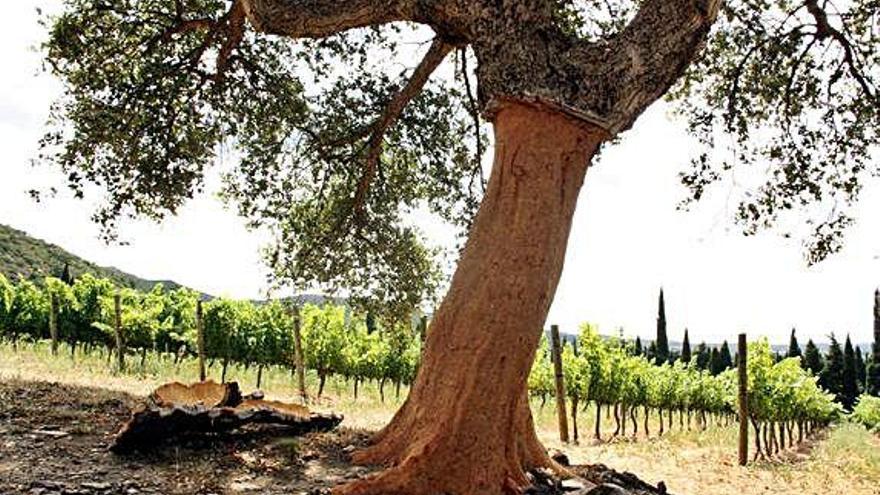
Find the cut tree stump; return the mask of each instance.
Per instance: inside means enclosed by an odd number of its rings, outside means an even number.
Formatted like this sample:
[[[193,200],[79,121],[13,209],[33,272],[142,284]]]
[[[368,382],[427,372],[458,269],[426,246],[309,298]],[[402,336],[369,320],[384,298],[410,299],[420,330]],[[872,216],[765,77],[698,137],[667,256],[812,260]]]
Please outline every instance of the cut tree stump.
[[[314,431],[327,431],[336,427],[343,419],[341,415],[311,412],[304,406],[260,399],[261,394],[243,398],[236,382],[221,384],[208,381],[187,385],[175,382],[161,386],[150,395],[146,404],[133,412],[131,419],[117,433],[111,450],[119,453],[155,447],[163,440],[182,434],[202,433],[207,434],[227,432],[249,424],[268,424],[283,427],[284,433],[296,435]]]

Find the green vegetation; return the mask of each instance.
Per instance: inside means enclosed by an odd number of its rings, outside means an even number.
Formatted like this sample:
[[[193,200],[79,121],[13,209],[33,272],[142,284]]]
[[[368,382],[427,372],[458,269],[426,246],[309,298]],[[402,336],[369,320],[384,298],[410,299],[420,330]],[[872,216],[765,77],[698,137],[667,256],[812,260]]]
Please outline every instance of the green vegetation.
[[[161,283],[166,287],[174,289],[180,287],[177,283],[170,281],[154,281],[146,280],[111,267],[102,267],[81,258],[57,246],[35,238],[19,230],[0,224],[0,273],[13,280],[20,277],[35,281],[41,281],[48,276],[62,277],[66,271],[72,278],[87,274],[108,279],[118,286],[134,288],[141,290],[149,290],[157,283]]]
[[[851,418],[857,422],[863,424],[866,428],[875,432],[880,433],[880,398],[867,395],[861,395],[858,399],[852,413]]]
[[[57,278],[47,277],[40,286],[26,279],[13,284],[0,273],[0,337],[16,344],[22,340],[34,342],[51,338],[49,327],[50,299],[54,298],[57,305],[56,317],[59,341],[66,343],[74,354],[78,346],[88,353],[96,349],[116,350],[116,317],[114,296],[118,293],[120,301],[120,328],[125,354],[139,353],[141,370],[150,351],[173,356],[175,362],[197,355],[196,305],[200,294],[185,288],[167,290],[159,283],[146,292],[128,288],[117,288],[110,280],[83,275],[69,285]],[[346,307],[329,304],[320,307],[308,303],[301,308],[303,346],[306,366],[319,374],[319,396],[329,375],[340,375],[353,380],[356,396],[359,384],[366,380],[378,381],[383,396],[386,382],[394,383],[398,391],[402,383],[409,384],[414,377],[420,352],[418,332],[407,323],[370,319],[374,331],[369,333],[366,314],[354,313]],[[225,380],[227,368],[232,364],[257,367],[257,384],[259,388],[263,368],[274,366],[291,368],[294,362],[293,319],[290,308],[277,301],[262,304],[218,298],[204,303],[205,356],[222,364],[221,380]]]
[[[617,434],[626,434],[628,419],[635,435],[642,421],[647,429],[649,415],[656,411],[660,426],[659,435],[673,426],[673,414],[678,413],[681,428],[686,414],[689,427],[693,413],[701,429],[708,428],[712,416],[718,421],[728,422],[733,416],[737,399],[737,387],[735,371],[731,369],[714,374],[697,366],[697,355],[688,364],[678,361],[654,367],[647,358],[635,355],[621,341],[602,339],[591,325],[583,325],[576,347],[564,345],[563,360],[567,394],[574,404],[594,402],[600,411],[603,406],[613,408]],[[838,418],[840,409],[831,396],[818,387],[817,379],[801,368],[799,358],[789,358],[776,363],[768,341],[762,340],[750,344],[748,365],[750,414],[755,429],[764,433],[764,453],[771,455],[793,441],[793,429],[797,427],[799,442],[805,433]],[[554,391],[552,368],[545,338],[529,378],[530,391],[543,399]],[[577,424],[577,408],[573,407],[573,424]],[[594,436],[599,437],[599,414]]]

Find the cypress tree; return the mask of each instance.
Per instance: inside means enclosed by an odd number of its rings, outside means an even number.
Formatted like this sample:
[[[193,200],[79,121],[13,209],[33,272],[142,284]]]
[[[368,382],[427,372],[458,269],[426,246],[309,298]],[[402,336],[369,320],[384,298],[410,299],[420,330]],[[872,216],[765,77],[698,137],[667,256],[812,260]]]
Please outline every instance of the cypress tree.
[[[880,288],[875,292],[874,311],[874,339],[871,360],[866,372],[866,393],[876,396],[880,396]]]
[[[795,333],[794,327],[791,332],[790,341],[787,357],[791,358],[792,357],[796,357],[800,358],[802,355]]]
[[[690,347],[688,330],[686,327],[685,331],[682,346],[681,355],[681,359],[685,364],[689,364],[691,360],[691,351]]]
[[[707,370],[709,367],[711,357],[708,351],[707,347],[705,343],[702,343],[697,346],[696,351],[696,365],[698,369],[703,370]]]
[[[842,350],[840,345],[832,332],[830,338],[831,342],[828,354],[826,355],[825,364],[819,377],[819,384],[829,392],[835,395],[838,402],[845,403],[845,398],[843,393],[844,369],[844,359]]]
[[[376,329],[376,322],[375,315],[371,312],[367,312],[365,320],[365,324],[368,334],[372,334]]]
[[[858,378],[856,364],[855,353],[848,333],[845,343],[843,357],[843,378],[841,394],[843,400],[841,401],[847,410],[852,410],[858,395]]]
[[[664,294],[662,287],[659,295],[657,325],[656,348],[655,360],[658,365],[668,361],[669,357],[669,353],[668,340],[666,330],[666,318]]]
[[[724,370],[723,365],[721,361],[720,353],[716,347],[711,348],[710,361],[709,369],[711,374],[716,375],[720,374]]]
[[[70,270],[69,263],[65,262],[63,268],[58,275],[57,279],[59,279],[67,285],[73,285],[73,279],[71,275]]]
[[[637,335],[635,342],[634,351],[634,356],[638,356],[642,355],[643,351],[642,344],[640,339]]]
[[[866,381],[866,364],[863,358],[864,357],[861,350],[859,346],[855,346],[855,353],[856,375],[858,383],[859,390],[859,394],[865,391]]]
[[[646,356],[649,361],[654,361],[656,357],[657,353],[657,349],[656,344],[653,340],[649,346],[646,352]],[[662,364],[658,362],[657,364]]]
[[[724,340],[721,348],[720,353],[721,362],[723,370],[732,368],[734,364],[732,359],[728,342]]]
[[[823,366],[823,362],[822,357],[817,347],[810,338],[806,346],[804,357],[802,361],[802,366],[814,375],[818,376],[822,372]]]

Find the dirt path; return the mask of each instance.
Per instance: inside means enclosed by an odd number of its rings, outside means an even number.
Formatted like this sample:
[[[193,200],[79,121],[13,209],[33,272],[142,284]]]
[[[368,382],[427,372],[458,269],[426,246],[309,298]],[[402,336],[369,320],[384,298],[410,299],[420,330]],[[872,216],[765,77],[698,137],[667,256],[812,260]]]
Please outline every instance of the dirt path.
[[[346,449],[363,443],[366,434],[348,429],[296,438],[268,435],[265,429],[250,428],[244,432],[210,440],[190,438],[150,453],[118,457],[107,450],[113,434],[139,399],[124,393],[41,382],[5,381],[0,386],[0,494],[46,494],[216,494],[239,493],[284,494],[320,491],[347,479],[357,478],[366,472],[363,468],[351,467],[346,460]]]

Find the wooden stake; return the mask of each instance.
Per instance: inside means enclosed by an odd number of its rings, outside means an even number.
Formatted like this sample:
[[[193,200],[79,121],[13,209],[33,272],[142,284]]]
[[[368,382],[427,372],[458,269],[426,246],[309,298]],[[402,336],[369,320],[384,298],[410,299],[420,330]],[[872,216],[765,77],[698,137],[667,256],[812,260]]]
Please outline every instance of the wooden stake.
[[[305,382],[304,360],[303,353],[301,335],[301,324],[299,308],[295,306],[294,311],[293,320],[295,364],[298,389],[302,404],[306,404],[307,400],[307,394]]]
[[[121,373],[124,369],[124,354],[121,319],[121,300],[120,293],[117,291],[114,295],[114,306],[115,318],[114,325],[116,341],[117,359],[117,371]]]
[[[204,330],[202,300],[197,300],[196,313],[197,341],[197,348],[199,363],[199,371],[200,381],[203,382],[206,380],[206,371],[205,360],[206,352],[205,347]]]
[[[52,293],[50,296],[49,328],[51,339],[51,353],[53,356],[58,354],[58,339],[57,316],[58,307],[56,294]]]
[[[555,381],[557,408],[560,439],[564,444],[569,442],[566,407],[565,404],[565,395],[564,380],[562,368],[561,349],[558,325],[551,325],[551,351],[555,375]]]
[[[748,460],[748,426],[749,422],[748,407],[748,393],[747,356],[747,344],[746,333],[741,333],[738,338],[738,365],[739,393],[738,397],[739,403],[739,465],[743,466],[747,464]]]

